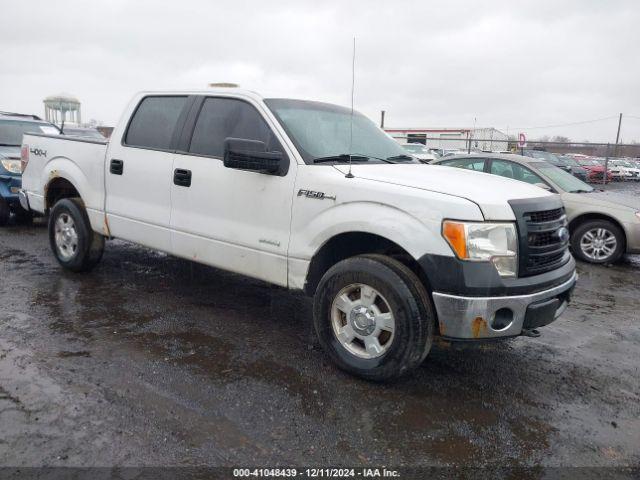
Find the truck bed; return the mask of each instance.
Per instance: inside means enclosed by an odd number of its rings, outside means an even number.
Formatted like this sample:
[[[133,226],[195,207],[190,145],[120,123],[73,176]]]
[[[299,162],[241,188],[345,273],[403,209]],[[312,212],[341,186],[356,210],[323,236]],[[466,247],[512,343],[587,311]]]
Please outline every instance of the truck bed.
[[[104,180],[105,157],[107,149],[108,141],[59,135],[35,134],[26,134],[23,138],[23,146],[29,146],[29,161],[22,177],[22,188],[27,196],[31,210],[43,214],[52,206],[47,203],[47,190],[56,181],[68,181],[61,178],[74,179],[72,185],[79,193],[85,204],[92,226],[96,231],[104,232],[104,205],[105,201]]]

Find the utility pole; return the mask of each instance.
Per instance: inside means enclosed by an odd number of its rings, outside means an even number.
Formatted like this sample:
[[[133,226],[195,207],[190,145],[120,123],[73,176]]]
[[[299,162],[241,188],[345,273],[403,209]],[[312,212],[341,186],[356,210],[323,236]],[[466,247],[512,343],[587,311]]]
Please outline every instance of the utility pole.
[[[608,178],[608,167],[610,152],[610,144],[607,144],[605,162],[604,169],[602,182],[604,186],[607,182]]]
[[[622,118],[622,113],[620,113],[619,118],[617,131],[613,157],[617,159],[618,153],[618,146],[620,134]],[[609,155],[610,157],[609,149],[609,145],[607,145],[607,153],[605,161],[603,176],[603,184],[605,184],[608,178],[608,173]]]
[[[380,128],[383,129],[384,129],[385,113],[384,109],[383,111],[382,109],[381,113]]]
[[[622,116],[624,114],[620,113],[619,115],[619,119],[617,131],[615,146],[614,152],[614,156],[617,157],[618,153],[618,146],[621,128]]]

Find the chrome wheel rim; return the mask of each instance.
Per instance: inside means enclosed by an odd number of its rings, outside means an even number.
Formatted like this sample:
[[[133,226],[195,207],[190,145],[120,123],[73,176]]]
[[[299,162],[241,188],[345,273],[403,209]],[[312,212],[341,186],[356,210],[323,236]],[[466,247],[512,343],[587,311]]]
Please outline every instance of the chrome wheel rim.
[[[57,217],[55,224],[55,242],[57,251],[60,257],[64,260],[68,260],[76,255],[78,248],[78,236],[75,224],[71,216],[66,213],[62,213]]]
[[[395,331],[395,319],[387,301],[378,291],[366,284],[352,284],[345,287],[337,294],[332,303],[331,312],[331,322],[334,335],[341,345],[350,353],[360,358],[369,359],[379,357],[385,354],[393,343]]]
[[[605,228],[595,228],[585,232],[580,241],[580,247],[585,256],[593,260],[601,261],[605,260],[613,255],[617,247],[617,240],[614,234]]]

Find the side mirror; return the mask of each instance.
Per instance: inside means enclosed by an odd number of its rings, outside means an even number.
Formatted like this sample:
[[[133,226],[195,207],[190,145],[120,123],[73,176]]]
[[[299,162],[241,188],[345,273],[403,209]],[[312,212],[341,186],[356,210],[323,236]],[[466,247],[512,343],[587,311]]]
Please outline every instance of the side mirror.
[[[552,191],[551,187],[548,185],[544,183],[535,183],[534,185],[547,191]]]
[[[260,141],[235,138],[226,138],[224,142],[224,156],[223,163],[225,167],[230,168],[253,171],[261,173],[275,175],[280,174],[284,156],[282,152],[267,152],[265,143]]]

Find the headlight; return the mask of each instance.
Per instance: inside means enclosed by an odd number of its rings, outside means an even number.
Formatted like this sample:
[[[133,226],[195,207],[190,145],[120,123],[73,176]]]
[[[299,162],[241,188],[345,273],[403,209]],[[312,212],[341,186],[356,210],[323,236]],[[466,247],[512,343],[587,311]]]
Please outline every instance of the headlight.
[[[0,162],[4,168],[8,171],[12,173],[21,173],[21,164],[20,160],[8,159],[2,159],[4,160],[0,160]]]
[[[514,223],[460,222],[447,220],[443,222],[442,234],[460,260],[473,261],[485,261],[492,262],[500,275],[504,277],[516,277],[518,260],[517,253],[517,238],[516,229]]]

